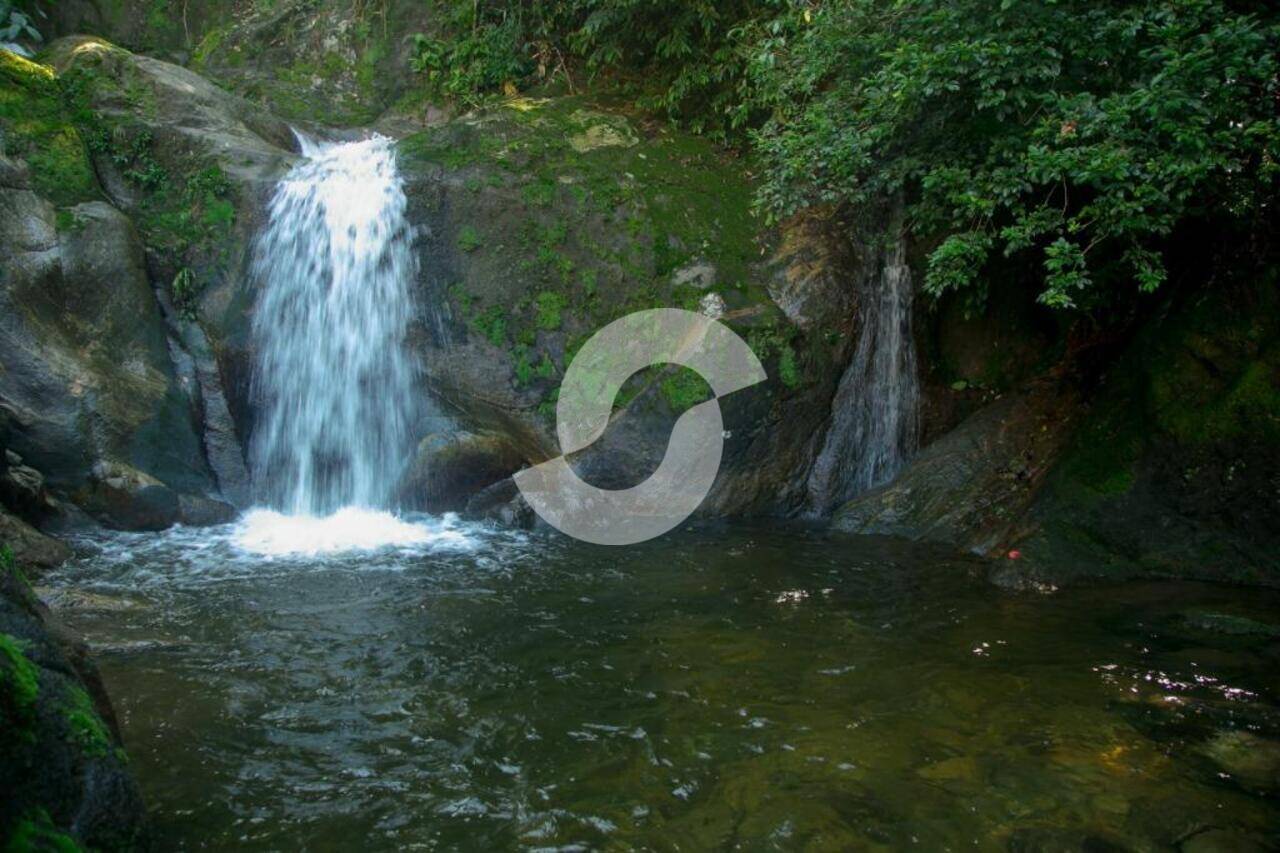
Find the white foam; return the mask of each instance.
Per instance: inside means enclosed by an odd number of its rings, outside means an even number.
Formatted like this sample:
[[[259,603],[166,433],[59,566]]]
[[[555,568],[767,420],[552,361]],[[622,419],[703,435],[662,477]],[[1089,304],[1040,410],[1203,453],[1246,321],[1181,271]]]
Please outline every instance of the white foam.
[[[303,556],[389,549],[407,549],[414,550],[443,548],[465,550],[473,546],[472,540],[463,530],[456,528],[450,515],[440,519],[407,520],[384,511],[355,507],[346,507],[328,516],[286,515],[270,509],[254,509],[246,513],[237,525],[232,537],[233,544],[241,550],[264,556]]]

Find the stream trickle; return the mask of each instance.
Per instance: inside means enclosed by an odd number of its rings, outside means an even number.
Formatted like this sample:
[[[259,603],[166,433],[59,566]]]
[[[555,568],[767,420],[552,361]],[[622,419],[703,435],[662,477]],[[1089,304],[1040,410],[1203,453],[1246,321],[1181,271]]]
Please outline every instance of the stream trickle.
[[[915,449],[918,434],[919,397],[916,360],[912,329],[912,276],[905,258],[905,242],[901,238],[885,250],[881,265],[859,287],[861,326],[853,357],[842,378],[832,404],[832,416],[822,449],[816,459],[808,481],[810,505],[815,514],[823,517],[841,502],[892,479]]]

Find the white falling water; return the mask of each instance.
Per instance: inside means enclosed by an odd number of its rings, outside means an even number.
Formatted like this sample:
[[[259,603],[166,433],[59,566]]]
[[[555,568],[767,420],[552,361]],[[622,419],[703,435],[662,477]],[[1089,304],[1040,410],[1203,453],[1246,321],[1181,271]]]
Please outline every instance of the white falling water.
[[[247,517],[247,537],[266,551],[291,551],[294,545],[315,546],[316,517],[329,517],[332,548],[369,546],[380,541],[399,544],[415,535],[411,527],[386,513],[411,449],[416,365],[405,343],[413,312],[410,290],[415,270],[405,199],[391,141],[381,137],[351,143],[319,143],[300,137],[304,159],[279,182],[270,205],[270,220],[256,247],[253,272],[261,290],[252,325],[257,361],[252,385],[260,408],[251,448],[256,499],[270,508]],[[342,519],[356,527],[348,538],[332,532]]]
[[[809,477],[808,488],[812,510],[823,515],[845,500],[893,479],[917,445],[919,396],[915,350],[912,332],[912,277],[905,260],[905,242],[899,238],[885,253],[882,267],[860,287],[861,325],[853,359],[842,377],[832,405],[832,416],[824,443]]]

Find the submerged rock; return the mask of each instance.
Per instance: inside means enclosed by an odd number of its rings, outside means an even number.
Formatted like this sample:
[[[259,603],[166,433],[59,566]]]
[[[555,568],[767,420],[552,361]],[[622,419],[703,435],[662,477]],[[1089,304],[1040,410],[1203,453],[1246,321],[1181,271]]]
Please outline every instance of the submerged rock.
[[[538,519],[532,508],[524,499],[512,478],[506,478],[480,491],[468,500],[464,514],[469,519],[493,522],[502,526],[528,530],[536,525]]]
[[[1246,787],[1268,790],[1276,789],[1280,784],[1280,742],[1241,730],[1231,730],[1219,733],[1201,747],[1201,751]]]
[[[1242,636],[1273,637],[1280,636],[1280,626],[1269,624],[1233,614],[1197,611],[1185,614],[1184,619],[1185,623],[1192,628],[1230,635]]]

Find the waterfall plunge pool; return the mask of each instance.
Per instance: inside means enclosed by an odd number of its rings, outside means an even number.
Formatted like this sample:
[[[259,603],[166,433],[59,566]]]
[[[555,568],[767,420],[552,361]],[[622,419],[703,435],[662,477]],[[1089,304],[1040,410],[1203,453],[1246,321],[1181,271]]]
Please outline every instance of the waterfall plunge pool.
[[[44,581],[54,608],[89,639],[115,703],[162,849],[626,849],[947,849],[1236,849],[1280,834],[1274,770],[1280,766],[1280,648],[1275,637],[1222,629],[1238,617],[1275,622],[1277,593],[1189,584],[1134,584],[1042,594],[1003,592],[985,583],[979,564],[944,550],[887,539],[841,537],[805,529],[727,525],[688,529],[639,546],[617,549],[424,517],[403,520],[425,538],[375,549],[309,555],[304,548],[252,547],[253,516],[236,526],[155,534],[100,534],[77,542],[78,558]],[[332,534],[299,530],[300,543]]]

